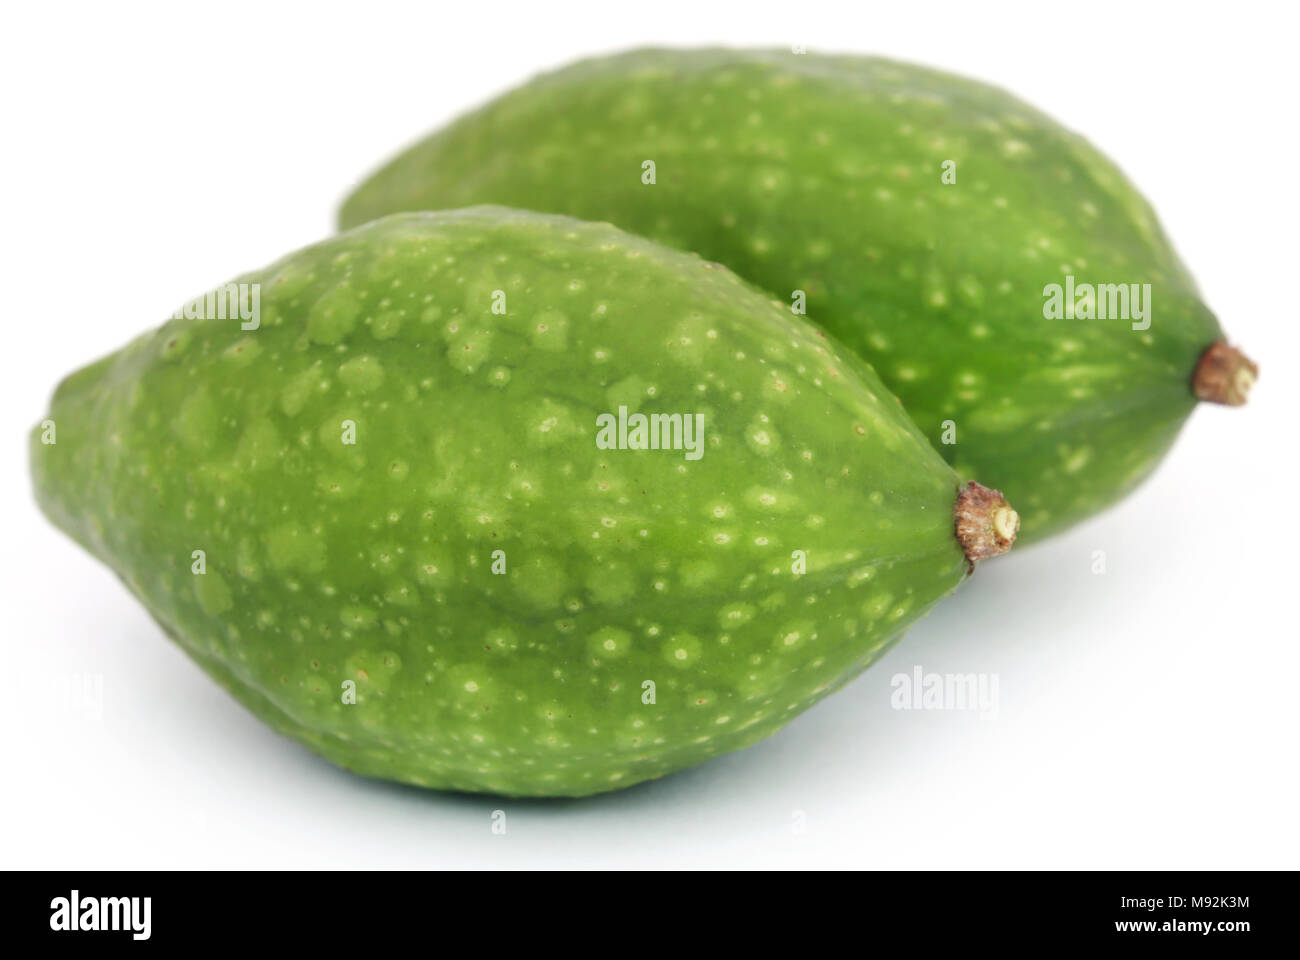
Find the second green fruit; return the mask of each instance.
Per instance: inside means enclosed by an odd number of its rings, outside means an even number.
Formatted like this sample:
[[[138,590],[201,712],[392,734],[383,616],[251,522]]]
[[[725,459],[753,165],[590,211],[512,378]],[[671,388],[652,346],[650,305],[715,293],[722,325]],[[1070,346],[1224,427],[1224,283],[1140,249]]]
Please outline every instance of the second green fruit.
[[[339,217],[344,228],[396,211],[497,203],[602,220],[719,261],[793,305],[806,298],[808,316],[871,361],[926,436],[960,473],[1001,488],[1023,513],[1023,539],[1038,539],[1093,514],[1133,488],[1158,465],[1199,398],[1242,403],[1256,369],[1222,341],[1223,333],[1143,198],[1107,158],[1053,120],[998,89],[936,71],[872,58],[801,55],[785,51],[649,50],[582,62],[534,81],[469,114],[397,157],[349,197]],[[1094,299],[1053,313],[1049,289]],[[1120,310],[1119,298],[1136,289],[1139,297]]]

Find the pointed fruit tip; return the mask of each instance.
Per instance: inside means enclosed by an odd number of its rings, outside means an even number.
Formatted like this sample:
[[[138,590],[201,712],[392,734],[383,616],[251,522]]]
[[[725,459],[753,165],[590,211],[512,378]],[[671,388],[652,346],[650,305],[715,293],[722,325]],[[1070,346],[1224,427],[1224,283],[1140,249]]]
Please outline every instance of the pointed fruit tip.
[[[1259,367],[1240,351],[1230,346],[1224,341],[1216,341],[1205,350],[1198,363],[1192,382],[1194,394],[1201,400],[1231,406],[1240,406],[1246,403],[1250,391],[1258,376]]]
[[[954,510],[956,536],[972,569],[976,561],[1004,553],[1012,547],[1019,529],[1020,517],[1000,492],[971,481],[958,494]]]

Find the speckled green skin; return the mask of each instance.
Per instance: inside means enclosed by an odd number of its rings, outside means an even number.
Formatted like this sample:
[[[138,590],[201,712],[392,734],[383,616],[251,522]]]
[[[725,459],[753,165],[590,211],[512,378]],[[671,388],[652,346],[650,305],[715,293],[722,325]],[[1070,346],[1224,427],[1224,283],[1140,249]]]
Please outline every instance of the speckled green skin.
[[[54,522],[117,572],[183,649],[269,725],[357,773],[439,788],[516,795],[584,795],[629,785],[758,741],[855,675],[962,578],[967,566],[952,531],[957,475],[933,452],[867,366],[722,268],[599,224],[485,208],[392,217],[299,252],[241,281],[262,284],[261,329],[245,333],[234,320],[176,320],[66,379],[54,396],[55,445],[32,435],[31,460],[39,503]],[[595,417],[622,404],[642,412],[705,414],[705,452],[692,462],[679,450],[598,450]],[[494,290],[506,292],[507,315],[490,312]],[[192,551],[206,551],[206,574],[192,573]],[[356,444],[342,443],[342,421],[356,422]],[[807,573],[792,573],[793,551],[806,551]],[[356,704],[342,703],[342,682],[356,681]],[[506,573],[492,572],[495,550],[505,551]],[[655,683],[655,703],[643,703],[644,682]]]
[[[925,434],[960,473],[1002,490],[1022,514],[1021,543],[1064,528],[1120,498],[1155,468],[1196,403],[1189,384],[1198,356],[1221,332],[1143,198],[1101,154],[1050,119],[999,90],[939,72],[877,59],[759,51],[641,51],[577,64],[509,93],[406,151],[349,197],[339,217],[345,228],[384,213],[491,202],[603,220],[723,263],[788,302],[794,289],[807,292],[809,317],[873,363]],[[1135,332],[1127,320],[1044,320],[1044,287],[1070,274],[1082,283],[1152,283],[1152,324]],[[656,162],[656,184],[641,183],[645,160]],[[956,184],[942,183],[943,163],[956,162]],[[955,444],[944,443],[945,420],[955,423]]]

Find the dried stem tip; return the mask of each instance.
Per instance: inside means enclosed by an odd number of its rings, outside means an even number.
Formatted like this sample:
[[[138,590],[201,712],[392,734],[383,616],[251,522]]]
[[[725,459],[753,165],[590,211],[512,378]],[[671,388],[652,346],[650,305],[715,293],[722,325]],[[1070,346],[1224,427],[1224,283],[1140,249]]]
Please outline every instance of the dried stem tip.
[[[971,481],[958,494],[954,510],[956,536],[972,568],[975,561],[1004,553],[1013,545],[1019,528],[1019,516],[999,492]]]
[[[1194,393],[1201,400],[1233,406],[1244,405],[1258,375],[1258,366],[1243,354],[1223,341],[1217,341],[1205,350],[1197,366],[1192,382]]]

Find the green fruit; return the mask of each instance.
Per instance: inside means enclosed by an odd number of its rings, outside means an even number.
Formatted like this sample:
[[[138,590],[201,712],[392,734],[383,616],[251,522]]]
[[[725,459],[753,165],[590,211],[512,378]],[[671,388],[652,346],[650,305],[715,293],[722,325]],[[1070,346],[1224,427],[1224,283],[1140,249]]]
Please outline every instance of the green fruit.
[[[1241,403],[1256,371],[1252,364],[1221,343],[1199,368],[1198,360],[1223,334],[1145,201],[1105,157],[1052,120],[999,90],[940,72],[876,59],[803,55],[777,51],[646,51],[579,63],[507,94],[407,150],[349,197],[339,217],[345,228],[393,211],[499,203],[602,220],[723,263],[788,302],[804,292],[809,316],[871,362],[931,442],[958,471],[1002,488],[1023,513],[1025,538],[1037,538],[1075,523],[1116,500],[1145,478],[1164,456],[1198,398]],[[1047,318],[1047,290],[1069,276],[1113,319]],[[1130,303],[1125,317],[1119,284],[1151,284],[1147,319]]]
[[[958,482],[867,367],[721,267],[600,225],[489,207],[445,214],[395,216],[304,250],[237,281],[260,293],[260,314],[248,324],[201,297],[187,311],[208,319],[176,319],[63,381],[30,444],[36,492],[46,515],[116,572],[191,657],[272,727],[355,772],[443,789],[522,795],[582,795],[623,787],[755,742],[855,675],[966,575],[969,560],[1001,551],[1014,536],[1015,514],[999,496]],[[636,415],[683,416],[656,449],[638,449]],[[629,419],[625,445],[602,414]]]

